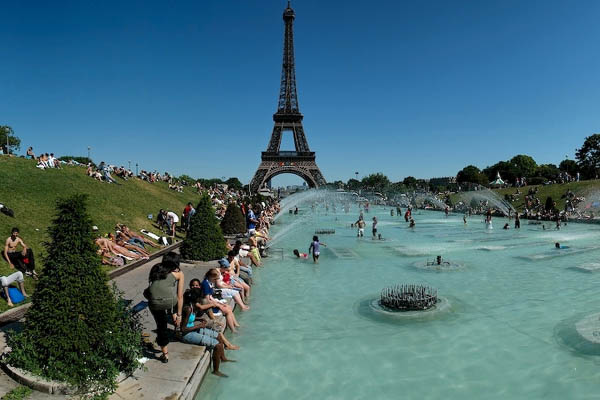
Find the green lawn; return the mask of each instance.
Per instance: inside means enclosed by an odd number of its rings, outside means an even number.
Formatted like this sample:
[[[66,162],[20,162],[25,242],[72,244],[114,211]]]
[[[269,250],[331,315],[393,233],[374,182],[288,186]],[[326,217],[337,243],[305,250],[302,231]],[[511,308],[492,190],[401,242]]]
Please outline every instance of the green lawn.
[[[103,234],[114,229],[115,224],[119,222],[124,223],[137,230],[144,228],[158,233],[148,218],[148,214],[156,215],[160,208],[170,209],[180,214],[188,201],[197,202],[200,196],[187,186],[182,194],[168,189],[167,183],[150,183],[136,179],[126,181],[115,178],[121,185],[110,184],[97,181],[87,176],[83,167],[65,166],[61,169],[39,170],[33,160],[0,156],[0,202],[13,209],[15,213],[15,219],[0,213],[0,237],[3,252],[5,241],[14,225],[19,227],[22,237],[26,244],[32,248],[36,257],[36,270],[43,270],[44,243],[47,238],[46,231],[53,217],[56,199],[78,193],[88,194],[88,209],[94,223]],[[12,273],[7,263],[2,257],[0,263],[0,276]],[[31,292],[34,288],[34,281],[26,277],[26,289]],[[6,309],[6,303],[0,300],[0,312]]]
[[[524,199],[530,188],[537,187],[540,189],[536,195],[544,205],[548,196],[552,197],[553,201],[555,201],[559,210],[564,210],[565,202],[565,198],[562,198],[569,188],[576,196],[585,196],[592,190],[600,190],[600,180],[588,180],[586,181],[574,182],[562,184],[543,185],[531,186],[526,186],[519,189],[521,193],[516,201],[512,203],[513,207],[519,211],[523,211],[524,207]],[[494,189],[503,199],[505,194],[513,194],[516,192],[516,188]]]

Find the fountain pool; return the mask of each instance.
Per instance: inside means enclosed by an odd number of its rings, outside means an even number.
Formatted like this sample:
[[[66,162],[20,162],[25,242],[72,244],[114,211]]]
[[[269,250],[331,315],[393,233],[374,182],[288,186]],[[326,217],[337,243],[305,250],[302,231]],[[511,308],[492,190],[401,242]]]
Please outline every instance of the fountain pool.
[[[204,382],[197,399],[265,398],[316,399],[574,399],[595,397],[600,385],[600,326],[600,279],[600,246],[600,226],[572,223],[558,231],[543,231],[540,225],[528,225],[524,219],[520,230],[501,230],[506,220],[494,218],[495,230],[486,230],[481,216],[472,216],[464,226],[461,214],[447,217],[436,211],[414,213],[416,229],[409,229],[402,216],[390,216],[389,208],[374,207],[364,216],[367,223],[366,236],[359,240],[350,225],[360,214],[355,204],[347,215],[339,205],[337,215],[318,205],[313,213],[310,203],[300,203],[301,215],[282,213],[272,233],[284,232],[273,246],[284,250],[266,261],[266,266],[256,272],[250,311],[239,315],[241,333],[230,338],[243,349],[228,354],[239,362],[223,364],[222,370],[230,376],[225,380],[209,375]],[[420,284],[437,288],[441,300],[435,309],[402,318],[376,308],[381,288],[404,283]],[[335,234],[320,236],[325,243],[319,264],[294,258],[292,249],[306,251],[316,228],[335,228]],[[450,268],[423,268],[439,254],[454,267]],[[378,231],[385,240],[371,240],[371,217],[378,216]],[[553,249],[556,241],[570,248],[562,250]]]

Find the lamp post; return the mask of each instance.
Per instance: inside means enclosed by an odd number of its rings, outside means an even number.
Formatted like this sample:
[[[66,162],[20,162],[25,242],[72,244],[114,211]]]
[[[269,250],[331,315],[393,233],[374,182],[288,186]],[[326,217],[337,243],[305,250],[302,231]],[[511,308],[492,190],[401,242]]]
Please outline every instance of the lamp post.
[[[136,176],[138,176],[138,163],[136,162],[135,166],[136,164]]]
[[[89,145],[87,148],[87,157],[89,161],[91,161],[90,154],[91,148]]]
[[[10,154],[10,148],[9,141],[10,129],[7,128],[6,131],[6,153],[7,155]]]
[[[128,160],[128,164],[129,168],[128,168],[131,172],[131,160]]]

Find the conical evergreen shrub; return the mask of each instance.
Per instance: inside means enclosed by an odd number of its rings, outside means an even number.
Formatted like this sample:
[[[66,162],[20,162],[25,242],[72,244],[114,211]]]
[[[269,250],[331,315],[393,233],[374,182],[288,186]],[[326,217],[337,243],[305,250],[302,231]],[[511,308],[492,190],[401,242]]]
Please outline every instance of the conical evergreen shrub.
[[[32,299],[32,305],[26,316],[24,328],[21,332],[9,335],[8,344],[12,350],[7,356],[10,364],[48,378],[68,382],[83,391],[110,392],[116,388],[115,379],[120,371],[131,372],[139,366],[137,360],[142,354],[141,326],[136,318],[108,285],[108,276],[102,269],[92,230],[92,223],[86,209],[86,199],[83,194],[57,201],[57,214],[48,230],[50,240],[45,244],[46,250],[45,265]]]
[[[196,212],[192,217],[190,223],[190,227],[180,249],[181,254],[184,259],[193,260],[208,261],[222,258],[226,253],[226,251],[223,234],[218,220],[215,215],[215,211],[211,203],[210,198],[205,192],[202,196],[196,208]]]
[[[232,202],[228,206],[225,214],[220,224],[223,234],[237,234],[246,232],[246,222],[240,208],[236,203]]]

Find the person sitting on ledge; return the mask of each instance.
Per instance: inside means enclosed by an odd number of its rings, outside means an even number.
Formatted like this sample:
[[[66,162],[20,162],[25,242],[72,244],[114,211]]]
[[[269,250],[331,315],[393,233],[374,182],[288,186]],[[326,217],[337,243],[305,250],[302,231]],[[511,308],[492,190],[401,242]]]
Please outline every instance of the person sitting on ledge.
[[[251,308],[246,305],[242,299],[240,294],[241,288],[237,288],[233,286],[229,269],[230,265],[228,261],[222,258],[219,262],[221,275],[221,279],[217,280],[215,284],[216,288],[221,290],[221,298],[233,298],[237,305],[239,305],[243,311],[247,311]]]
[[[240,326],[237,321],[233,312],[233,309],[228,305],[218,300],[213,297],[213,287],[220,278],[220,274],[218,270],[213,268],[206,272],[204,279],[201,284],[203,296],[202,295],[201,301],[202,305],[206,305],[210,304],[213,308],[214,313],[222,312],[226,320],[226,325],[232,333],[237,333],[237,328]]]
[[[181,330],[183,343],[201,345],[206,347],[210,350],[213,350],[212,354],[213,366],[213,374],[223,377],[228,376],[219,371],[220,362],[235,362],[226,358],[224,350],[226,349],[235,350],[239,349],[239,346],[235,346],[226,339],[222,333],[213,330],[206,327],[206,321],[198,321],[195,314],[200,310],[195,309],[197,301],[202,295],[201,290],[197,289],[186,290],[183,296],[183,304]]]
[[[22,271],[18,271],[8,276],[1,276],[0,281],[9,307],[13,307],[14,305],[11,300],[9,293],[9,287],[12,283],[16,281],[19,285],[20,290],[24,297],[28,297],[24,287],[24,279]]]

